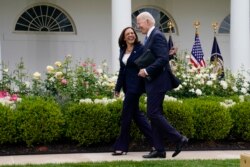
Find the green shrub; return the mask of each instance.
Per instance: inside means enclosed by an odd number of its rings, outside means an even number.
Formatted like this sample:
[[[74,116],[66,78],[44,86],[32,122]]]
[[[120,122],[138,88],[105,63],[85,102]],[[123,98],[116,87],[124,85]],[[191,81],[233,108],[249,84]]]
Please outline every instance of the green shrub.
[[[234,122],[234,126],[232,129],[232,134],[234,137],[250,141],[250,102],[241,102],[243,103],[238,103],[232,107],[230,108],[230,112],[232,116],[232,118]]]
[[[82,103],[80,104],[75,104],[69,107],[67,112],[66,113],[66,137],[68,137],[76,141],[81,145],[86,145],[86,146],[102,142],[108,142],[113,135],[109,133],[113,126],[113,122],[111,122],[112,118],[112,115],[110,111],[108,111],[106,106],[102,104]]]
[[[111,134],[110,135],[110,140],[114,140],[118,137],[120,130],[120,120],[122,109],[122,100],[118,100],[115,102],[107,104],[106,109],[107,107],[107,111],[109,111],[111,115],[110,119],[109,126],[107,129],[107,133]]]
[[[220,105],[218,102],[214,101],[207,101],[196,99],[197,100],[193,101],[192,105],[194,109],[195,117],[195,130],[196,128],[195,138],[200,139],[211,140],[224,139],[229,133],[232,126],[232,120],[229,111]]]
[[[3,106],[1,103],[0,105],[0,144],[12,143],[17,141],[17,137],[19,136],[16,136],[17,131],[16,128],[16,119],[14,110],[10,109],[11,108],[7,106]]]
[[[22,100],[17,106],[18,122],[18,127],[21,139],[29,146],[33,145],[34,144],[44,144],[60,138],[61,134],[63,130],[62,127],[64,123],[63,115],[62,114],[60,108],[56,102],[48,99],[46,100],[40,97],[27,97]]]
[[[195,133],[193,115],[192,109],[189,105],[175,101],[166,101],[163,103],[164,113],[164,114],[173,127],[177,129],[182,134],[190,138],[193,137],[194,133]]]

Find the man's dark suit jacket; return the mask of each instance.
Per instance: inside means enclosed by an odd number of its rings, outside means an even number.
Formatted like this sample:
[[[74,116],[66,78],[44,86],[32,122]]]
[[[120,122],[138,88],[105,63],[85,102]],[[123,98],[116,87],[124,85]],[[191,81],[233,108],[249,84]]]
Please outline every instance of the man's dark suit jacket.
[[[154,28],[149,37],[144,47],[144,52],[146,49],[150,49],[153,54],[155,55],[156,59],[156,61],[152,64],[147,67],[146,70],[149,75],[152,79],[150,80],[146,80],[145,83],[146,92],[148,93],[152,93],[165,92],[169,90],[173,89],[173,87],[171,81],[172,73],[170,69],[169,62],[169,56],[168,52],[169,52],[167,41],[164,35],[159,29],[155,28]]]

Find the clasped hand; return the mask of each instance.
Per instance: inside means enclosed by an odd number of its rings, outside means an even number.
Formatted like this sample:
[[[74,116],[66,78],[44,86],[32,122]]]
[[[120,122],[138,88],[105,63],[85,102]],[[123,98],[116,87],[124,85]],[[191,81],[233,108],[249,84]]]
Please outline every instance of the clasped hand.
[[[140,69],[139,74],[138,72],[138,76],[145,78],[147,75],[145,71],[145,69]]]

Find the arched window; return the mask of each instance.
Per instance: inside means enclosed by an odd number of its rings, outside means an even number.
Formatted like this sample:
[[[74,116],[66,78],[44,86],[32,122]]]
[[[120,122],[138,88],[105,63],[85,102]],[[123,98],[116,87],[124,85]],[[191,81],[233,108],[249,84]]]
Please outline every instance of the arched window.
[[[146,11],[151,13],[155,19],[156,23],[155,26],[159,28],[162,32],[167,33],[171,32],[170,31],[169,26],[168,28],[168,23],[170,20],[173,26],[171,29],[172,34],[173,33],[176,33],[176,25],[173,19],[171,19],[167,13],[161,10],[156,9],[151,7],[144,7],[146,8],[142,8],[132,13],[132,24],[133,28],[138,31],[136,20],[136,17],[141,13]]]
[[[229,34],[230,32],[230,15],[228,15],[228,16],[224,18],[224,19],[220,25],[218,32],[219,33],[225,34]]]
[[[24,11],[18,19],[15,26],[15,30],[16,32],[20,31],[35,32],[71,32],[75,33],[76,31],[73,22],[67,14],[61,9],[60,8],[50,4],[43,4],[39,5],[36,5],[31,7]]]

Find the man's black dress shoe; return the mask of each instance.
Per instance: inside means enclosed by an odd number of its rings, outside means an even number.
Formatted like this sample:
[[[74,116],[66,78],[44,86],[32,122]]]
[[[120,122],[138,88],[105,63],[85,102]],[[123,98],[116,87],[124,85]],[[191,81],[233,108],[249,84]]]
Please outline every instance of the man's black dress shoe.
[[[155,151],[151,151],[148,155],[143,155],[143,158],[166,158],[166,152],[164,151],[159,151],[153,150]]]
[[[177,143],[175,151],[172,155],[172,157],[174,157],[178,155],[182,150],[183,146],[188,143],[188,138],[184,136],[183,136],[181,140]]]

